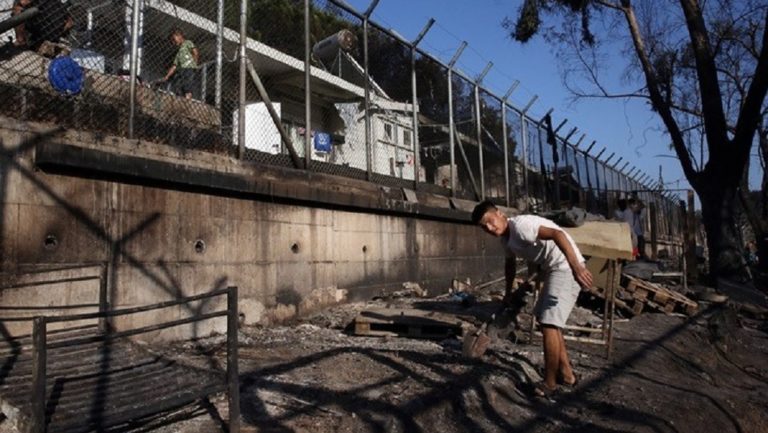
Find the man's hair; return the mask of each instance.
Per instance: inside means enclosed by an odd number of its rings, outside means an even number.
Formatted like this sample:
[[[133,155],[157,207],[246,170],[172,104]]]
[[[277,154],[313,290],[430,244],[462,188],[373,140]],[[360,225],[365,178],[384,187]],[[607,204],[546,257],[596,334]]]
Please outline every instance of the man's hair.
[[[485,214],[491,211],[498,210],[494,203],[488,200],[486,200],[476,205],[472,213],[472,222],[475,224],[479,224],[481,220]]]
[[[173,36],[178,35],[184,38],[185,36],[183,32],[180,28],[173,28],[170,33],[169,32],[168,38],[172,40]]]

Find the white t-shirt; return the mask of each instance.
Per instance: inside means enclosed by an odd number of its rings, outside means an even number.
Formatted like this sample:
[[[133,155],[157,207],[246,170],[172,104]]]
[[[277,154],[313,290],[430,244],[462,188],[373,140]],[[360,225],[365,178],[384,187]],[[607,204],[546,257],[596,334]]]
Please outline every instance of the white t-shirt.
[[[509,228],[508,235],[501,237],[501,241],[507,253],[511,253],[522,258],[527,261],[540,265],[545,271],[556,270],[571,270],[566,257],[553,240],[538,240],[538,233],[541,226],[562,230],[558,225],[548,219],[532,215],[520,215],[508,218]],[[563,231],[571,244],[580,263],[585,261],[576,244],[568,233]]]

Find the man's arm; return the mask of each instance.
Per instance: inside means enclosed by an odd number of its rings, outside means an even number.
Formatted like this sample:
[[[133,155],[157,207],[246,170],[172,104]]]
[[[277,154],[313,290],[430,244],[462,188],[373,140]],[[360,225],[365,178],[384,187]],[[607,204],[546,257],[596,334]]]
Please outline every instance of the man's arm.
[[[168,81],[173,74],[174,76],[174,74],[176,70],[176,66],[174,63],[169,69],[167,73],[164,77],[163,81]]]
[[[515,288],[516,268],[516,257],[513,255],[505,257],[505,298],[506,300]]]
[[[593,282],[593,278],[591,274],[579,260],[573,248],[564,231],[550,227],[540,226],[538,234],[538,238],[542,240],[552,240],[564,254],[573,273],[576,280],[582,287],[587,288],[592,287]]]
[[[192,54],[195,64],[195,66],[199,66],[199,52],[197,48],[193,46],[192,50]]]

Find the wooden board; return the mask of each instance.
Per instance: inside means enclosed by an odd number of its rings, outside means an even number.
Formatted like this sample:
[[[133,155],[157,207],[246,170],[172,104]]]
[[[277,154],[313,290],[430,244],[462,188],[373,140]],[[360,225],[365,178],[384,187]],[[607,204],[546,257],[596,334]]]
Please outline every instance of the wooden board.
[[[573,238],[583,255],[612,259],[619,259],[632,260],[632,239],[629,225],[623,222],[609,221],[587,221],[581,227],[567,228],[562,228]]]
[[[441,339],[463,334],[466,323],[453,316],[442,313],[412,309],[396,309],[381,308],[362,311],[354,320],[354,331],[355,335],[378,336],[400,336],[416,338]]]

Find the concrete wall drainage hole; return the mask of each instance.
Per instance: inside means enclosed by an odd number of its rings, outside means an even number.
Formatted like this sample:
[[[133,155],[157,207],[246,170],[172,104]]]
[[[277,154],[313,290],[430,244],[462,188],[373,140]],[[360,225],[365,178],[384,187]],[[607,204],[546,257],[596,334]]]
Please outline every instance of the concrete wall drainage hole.
[[[365,253],[369,250],[368,249],[366,245],[365,244],[362,248],[362,252]]]
[[[293,243],[290,248],[293,253],[299,253],[300,248],[298,243]]]
[[[58,245],[58,240],[56,236],[51,234],[50,234],[45,237],[44,242],[44,248],[48,250],[50,250],[55,249]]]
[[[206,247],[205,242],[199,239],[195,241],[194,245],[194,249],[196,253],[201,254],[205,251]]]

